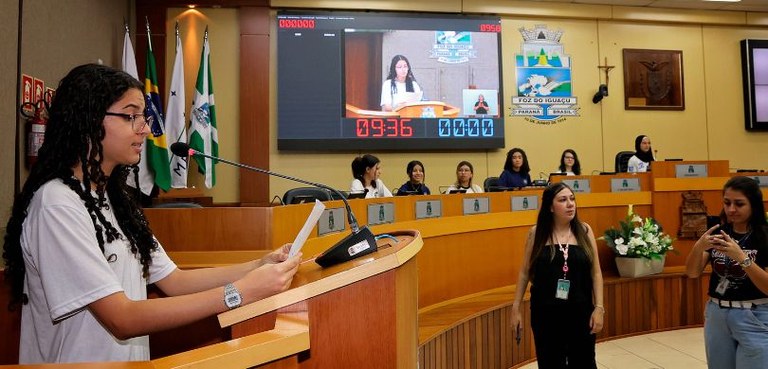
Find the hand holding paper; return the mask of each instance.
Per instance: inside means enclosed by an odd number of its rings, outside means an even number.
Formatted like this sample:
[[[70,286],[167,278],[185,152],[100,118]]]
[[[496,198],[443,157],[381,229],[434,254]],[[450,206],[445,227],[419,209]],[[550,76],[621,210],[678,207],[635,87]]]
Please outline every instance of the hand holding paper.
[[[293,257],[295,255],[299,252],[309,236],[310,233],[319,220],[322,214],[325,209],[325,205],[321,202],[315,199],[315,204],[310,214],[306,220],[302,228],[296,236],[295,240],[293,242],[289,253],[289,257]]]

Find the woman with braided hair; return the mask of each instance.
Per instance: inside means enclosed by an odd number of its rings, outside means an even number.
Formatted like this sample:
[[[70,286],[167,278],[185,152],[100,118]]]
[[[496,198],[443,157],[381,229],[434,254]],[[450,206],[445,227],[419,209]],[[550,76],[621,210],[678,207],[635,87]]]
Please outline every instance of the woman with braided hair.
[[[288,244],[258,260],[226,267],[194,270],[179,270],[153,236],[137,200],[139,192],[126,186],[126,179],[131,171],[138,184],[137,163],[152,121],[144,115],[145,101],[140,82],[123,72],[104,66],[89,64],[76,67],[60,82],[51,107],[44,143],[39,152],[39,157],[14,205],[6,231],[3,256],[6,264],[6,275],[12,286],[11,305],[22,309],[19,363],[85,362],[149,360],[148,333],[176,327],[264,298],[287,289],[298,267],[300,255],[288,259]],[[170,297],[146,299],[146,285],[153,283]]]

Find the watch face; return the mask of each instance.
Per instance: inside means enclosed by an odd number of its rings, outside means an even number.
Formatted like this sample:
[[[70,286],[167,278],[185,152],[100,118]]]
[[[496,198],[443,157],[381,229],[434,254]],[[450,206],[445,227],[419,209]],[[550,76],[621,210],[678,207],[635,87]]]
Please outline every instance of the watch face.
[[[752,262],[751,258],[746,258],[745,260],[741,262],[741,266],[744,268],[746,268],[752,265],[753,262]]]
[[[231,294],[226,297],[226,303],[228,307],[233,308],[239,306],[241,303],[241,299],[240,295],[235,292],[235,293]]]

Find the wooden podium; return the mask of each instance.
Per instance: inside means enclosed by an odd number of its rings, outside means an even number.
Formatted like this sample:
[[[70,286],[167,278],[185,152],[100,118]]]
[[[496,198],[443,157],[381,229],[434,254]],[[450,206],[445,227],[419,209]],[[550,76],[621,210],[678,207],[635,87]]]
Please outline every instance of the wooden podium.
[[[408,103],[394,110],[402,117],[413,118],[425,117],[425,110],[435,115],[431,117],[441,118],[446,117],[452,118],[458,116],[460,109],[452,106],[440,101],[417,101],[419,102]]]
[[[417,367],[418,333],[418,273],[416,256],[424,244],[419,231],[397,231],[378,241],[378,251],[344,263],[323,269],[311,259],[302,262],[289,290],[272,297],[220,314],[218,319],[222,328],[231,327],[232,340],[144,362],[85,363],[69,364],[11,365],[2,367],[31,369],[58,368],[154,369],[187,368],[205,369],[236,368],[324,368],[378,368],[413,369]]]

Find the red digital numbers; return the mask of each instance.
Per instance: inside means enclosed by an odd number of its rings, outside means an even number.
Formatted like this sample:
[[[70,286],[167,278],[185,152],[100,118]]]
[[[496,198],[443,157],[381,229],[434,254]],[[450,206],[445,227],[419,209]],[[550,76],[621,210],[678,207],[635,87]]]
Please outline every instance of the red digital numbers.
[[[304,29],[315,29],[315,19],[280,19],[278,22],[280,28]]]
[[[480,24],[479,27],[481,32],[491,32],[500,33],[501,31],[501,25],[499,24]]]
[[[362,118],[356,120],[356,137],[412,137],[413,133],[413,129],[410,125],[411,119],[405,119],[389,118],[385,119],[377,118]]]

